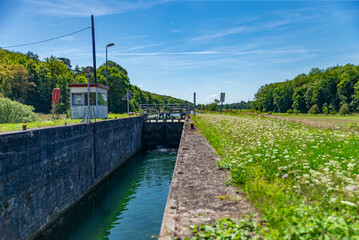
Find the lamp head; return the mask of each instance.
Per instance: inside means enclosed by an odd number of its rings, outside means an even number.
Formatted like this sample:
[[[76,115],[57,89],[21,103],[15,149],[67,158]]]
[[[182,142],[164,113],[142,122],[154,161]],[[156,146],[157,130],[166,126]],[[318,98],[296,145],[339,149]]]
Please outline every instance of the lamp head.
[[[86,76],[89,77],[91,76],[94,71],[93,67],[89,66],[87,66],[84,70]]]
[[[110,47],[116,45],[114,43],[110,43],[105,47]]]

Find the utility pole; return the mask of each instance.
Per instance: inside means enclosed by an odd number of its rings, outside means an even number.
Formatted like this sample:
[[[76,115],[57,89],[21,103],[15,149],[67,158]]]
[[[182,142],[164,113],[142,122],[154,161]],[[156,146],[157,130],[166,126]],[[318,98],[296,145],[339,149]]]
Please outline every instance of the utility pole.
[[[196,92],[194,92],[194,116],[196,116]]]
[[[225,100],[225,93],[221,93],[220,98],[221,106],[220,113],[222,113],[223,103]]]
[[[90,123],[91,121],[91,115],[90,98],[90,78],[94,70],[92,67],[89,66],[85,68],[84,71],[87,78],[87,94],[88,116],[86,116],[85,114],[84,119],[86,118],[86,121]],[[86,115],[86,110],[85,113]]]
[[[96,59],[95,42],[95,34],[94,23],[94,19],[93,15],[91,15],[91,19],[92,31],[92,40],[93,56],[93,60],[94,76],[94,83],[97,83],[96,65]]]

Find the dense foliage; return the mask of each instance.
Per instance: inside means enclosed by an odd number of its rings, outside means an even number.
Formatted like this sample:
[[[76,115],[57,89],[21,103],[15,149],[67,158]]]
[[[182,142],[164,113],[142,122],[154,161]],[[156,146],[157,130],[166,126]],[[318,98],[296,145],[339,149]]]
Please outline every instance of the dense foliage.
[[[274,83],[262,86],[255,95],[255,107],[259,110],[266,112],[271,111],[284,113],[291,109],[295,109],[303,113],[307,113],[313,105],[317,105],[321,112],[328,110],[330,112],[338,112],[345,103],[351,111],[359,112],[359,66],[348,64],[344,66],[337,66],[329,68],[325,70],[321,70],[317,68],[313,68],[307,75],[303,73],[299,75],[292,80],[288,80],[284,82]]]
[[[11,101],[10,99],[6,98],[4,98],[0,96],[0,124],[3,123],[20,123],[35,121],[37,118],[37,114],[36,114],[32,111],[35,109],[31,106],[24,105],[20,103],[15,101]]]
[[[252,234],[264,239],[359,239],[359,220],[358,216],[359,202],[359,167],[357,159],[359,158],[359,136],[350,132],[319,129],[305,126],[301,124],[270,118],[246,115],[210,114],[201,114],[194,118],[201,131],[215,148],[221,159],[219,167],[229,169],[234,184],[239,186],[255,206],[263,215],[261,219],[262,224],[254,228]],[[216,226],[201,227],[194,229],[207,236],[232,236],[232,234],[241,231],[236,228],[244,228],[241,224],[226,221],[225,226],[221,220]],[[238,239],[236,238],[217,238],[221,239]],[[210,237],[203,239],[214,239]]]
[[[56,107],[57,112],[64,113],[68,111],[70,106],[69,102],[70,100],[68,84],[73,83],[85,83],[87,82],[83,69],[77,66],[73,70],[70,59],[64,58],[57,58],[53,56],[44,59],[44,61],[40,61],[38,55],[31,52],[24,54],[0,49],[0,92],[7,98],[24,104],[33,106],[36,112],[49,113],[52,105],[51,99],[53,88],[60,88],[61,92],[60,102]],[[108,75],[109,97],[109,111],[118,113],[126,111],[126,102],[120,100],[131,88],[133,92],[133,99],[130,103],[130,111],[137,111],[139,103],[182,103],[186,101],[166,96],[154,94],[144,91],[137,87],[130,84],[130,82],[127,71],[117,63],[108,60]],[[97,70],[97,82],[101,84],[106,84],[106,68],[104,63]]]
[[[252,101],[244,102],[246,101],[241,101],[241,102],[229,104],[223,104],[222,109],[230,110],[235,109],[252,109],[253,107],[253,103]],[[221,102],[217,99],[215,99],[213,103],[205,104],[198,104],[197,109],[200,110],[204,110],[215,111],[221,108],[220,103]]]

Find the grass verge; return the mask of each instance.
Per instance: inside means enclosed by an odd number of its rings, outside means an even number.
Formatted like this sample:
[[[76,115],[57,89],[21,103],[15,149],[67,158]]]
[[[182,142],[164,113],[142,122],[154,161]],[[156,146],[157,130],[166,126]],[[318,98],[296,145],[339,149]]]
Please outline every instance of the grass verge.
[[[56,126],[63,125],[67,124],[67,125],[80,123],[82,119],[74,119],[68,118],[67,119],[65,115],[58,115],[56,116],[54,121],[50,120],[52,119],[52,115],[50,114],[39,114],[39,120],[34,122],[20,123],[12,123],[0,124],[0,132],[22,130],[22,125],[25,124],[27,125],[27,129],[42,128],[40,127]],[[126,113],[124,114],[109,114],[108,118],[107,119],[111,119],[120,118],[131,117]],[[101,121],[106,119],[96,119],[96,121]]]
[[[350,132],[337,131],[308,127],[302,124],[264,117],[246,115],[212,114],[203,114],[193,118],[202,133],[216,150],[221,159],[218,166],[230,170],[233,183],[241,189],[262,214],[261,223],[253,234],[252,238],[277,239],[359,239],[359,163],[359,136]],[[228,224],[215,224],[221,229],[226,229],[226,234],[233,233],[231,238],[217,238],[220,239],[239,239],[235,233],[236,227],[231,227],[232,230],[227,229]],[[194,231],[204,230],[204,226],[194,227]],[[201,239],[214,239],[210,235]],[[237,221],[238,228],[242,228],[240,222]],[[211,230],[214,226],[206,227]]]

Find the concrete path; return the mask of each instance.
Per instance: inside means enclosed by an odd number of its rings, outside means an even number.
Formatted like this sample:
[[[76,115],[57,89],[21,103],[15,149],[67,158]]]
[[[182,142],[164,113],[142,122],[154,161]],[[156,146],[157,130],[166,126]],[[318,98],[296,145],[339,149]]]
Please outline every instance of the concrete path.
[[[191,236],[191,230],[188,226],[191,224],[212,223],[217,219],[226,217],[234,219],[238,219],[243,215],[255,212],[255,209],[248,200],[241,196],[236,188],[232,186],[225,186],[225,182],[230,179],[228,172],[223,170],[218,169],[216,163],[219,159],[205,138],[200,134],[196,128],[192,130],[189,123],[185,122],[172,181],[168,199],[165,210],[159,239],[182,239],[186,236]],[[226,196],[227,200],[221,200],[221,196]]]

